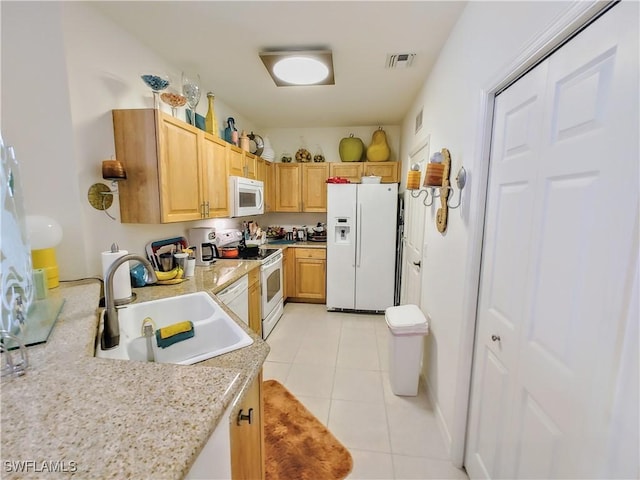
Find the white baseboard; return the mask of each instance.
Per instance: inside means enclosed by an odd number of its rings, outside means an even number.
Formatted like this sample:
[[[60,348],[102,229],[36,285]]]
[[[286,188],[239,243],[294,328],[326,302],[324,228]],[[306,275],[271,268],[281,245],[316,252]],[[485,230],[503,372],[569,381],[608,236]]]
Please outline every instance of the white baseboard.
[[[448,456],[451,457],[452,437],[443,415],[442,411],[431,386],[424,374],[421,374],[421,381],[423,381],[426,387],[426,392],[429,400],[434,409],[435,414],[438,427],[445,443],[445,446]]]

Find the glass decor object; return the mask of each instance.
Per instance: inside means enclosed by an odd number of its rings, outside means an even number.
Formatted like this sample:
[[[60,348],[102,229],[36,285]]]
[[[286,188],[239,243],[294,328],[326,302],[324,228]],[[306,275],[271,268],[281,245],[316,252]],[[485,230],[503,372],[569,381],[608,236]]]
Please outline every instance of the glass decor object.
[[[26,224],[20,174],[17,161],[15,157],[13,147],[5,146],[0,136],[0,159],[1,163],[0,184],[1,216],[1,235],[2,241],[0,246],[2,295],[2,306],[1,329],[14,335],[18,335],[23,332],[28,312],[34,300],[35,294],[32,277],[32,262]]]
[[[29,237],[29,227],[25,213],[19,167],[12,147],[4,145],[0,135],[0,230],[2,241],[0,245],[2,296],[2,312],[0,330],[6,331],[9,336],[14,336],[17,341],[5,346],[7,350],[18,349],[20,345],[28,346],[46,342],[64,303],[64,298],[53,295],[48,299],[48,289],[42,285],[38,290],[35,279],[43,280],[43,270],[33,270],[31,248],[34,244]]]
[[[187,101],[186,97],[172,90],[162,93],[160,96],[161,100],[165,103],[171,107],[172,115],[175,118],[177,114],[177,108],[182,107],[186,105]]]
[[[182,72],[182,91],[191,110],[195,113],[196,111],[196,107],[200,100],[201,95],[200,78],[198,74],[193,75]],[[191,125],[196,126],[195,120],[195,115],[191,115]]]
[[[154,99],[154,109],[160,109],[159,96],[159,92],[163,91],[170,85],[170,81],[168,75],[164,74],[142,74],[141,78],[146,85],[152,90]]]

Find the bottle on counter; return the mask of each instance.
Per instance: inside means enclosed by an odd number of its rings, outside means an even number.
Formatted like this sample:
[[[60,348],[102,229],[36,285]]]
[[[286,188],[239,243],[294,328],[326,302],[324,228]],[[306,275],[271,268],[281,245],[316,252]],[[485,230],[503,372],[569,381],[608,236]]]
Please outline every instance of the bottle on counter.
[[[225,129],[225,141],[234,145],[238,146],[238,134],[237,130],[235,126],[235,121],[233,117],[228,117],[227,122],[227,126]]]
[[[240,140],[240,148],[245,151],[248,152],[250,151],[250,145],[249,138],[244,130],[242,130],[239,140]]]

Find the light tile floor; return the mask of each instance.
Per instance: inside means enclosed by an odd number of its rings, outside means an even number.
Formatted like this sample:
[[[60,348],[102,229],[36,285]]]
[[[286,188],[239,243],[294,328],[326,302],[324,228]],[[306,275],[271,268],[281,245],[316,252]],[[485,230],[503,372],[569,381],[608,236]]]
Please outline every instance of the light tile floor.
[[[388,361],[388,330],[383,315],[373,315],[327,312],[325,305],[299,304],[285,305],[284,314],[267,340],[271,348],[264,367],[264,379],[275,379],[287,387],[351,452],[355,465],[348,479],[467,479],[465,472],[454,467],[447,458],[444,441],[436,423],[435,415],[422,384],[417,397],[400,397],[393,394],[389,384]]]

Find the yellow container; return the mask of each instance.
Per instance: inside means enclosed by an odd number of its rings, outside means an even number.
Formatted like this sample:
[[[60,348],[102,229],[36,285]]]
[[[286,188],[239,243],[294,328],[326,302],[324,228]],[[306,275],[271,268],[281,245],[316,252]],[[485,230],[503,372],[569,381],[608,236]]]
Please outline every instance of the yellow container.
[[[55,247],[35,250],[31,250],[33,267],[35,269],[42,269],[45,271],[47,280],[47,287],[50,289],[55,288],[59,286],[59,272],[56,258]]]
[[[406,188],[410,190],[420,189],[420,182],[421,172],[419,171],[410,170],[408,173],[407,179],[407,183]]]

